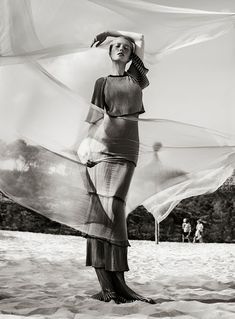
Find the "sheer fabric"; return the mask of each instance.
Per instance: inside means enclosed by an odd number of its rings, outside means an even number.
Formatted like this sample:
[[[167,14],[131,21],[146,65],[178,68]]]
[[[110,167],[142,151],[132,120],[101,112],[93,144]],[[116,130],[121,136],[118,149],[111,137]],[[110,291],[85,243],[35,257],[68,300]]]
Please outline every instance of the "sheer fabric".
[[[140,204],[145,205],[158,221],[163,220],[177,204],[184,198],[214,191],[232,174],[235,164],[234,98],[233,90],[235,65],[233,56],[228,53],[235,48],[222,39],[233,35],[235,16],[232,12],[218,12],[168,7],[159,5],[152,1],[93,0],[89,1],[38,0],[0,0],[0,109],[1,113],[0,124],[0,189],[15,201],[52,219],[71,226],[87,234],[90,216],[86,213],[90,198],[90,185],[88,181],[86,166],[81,163],[77,155],[77,149],[88,132],[88,126],[85,122],[95,81],[99,77],[110,74],[110,66],[106,43],[100,48],[90,49],[89,45],[94,35],[108,29],[137,31],[144,34],[146,41],[146,55],[145,62],[150,70],[150,85],[144,94],[144,102],[146,113],[137,119],[121,117],[113,120],[138,123],[140,143],[138,150],[138,160],[127,198],[127,213]],[[191,46],[203,42],[220,37],[228,47],[227,56],[219,56],[219,72],[214,75],[212,82],[205,82],[208,70],[217,70],[218,64],[215,51],[210,48],[210,69],[202,67],[197,70],[197,81],[195,86],[195,73],[188,71],[187,88],[176,93],[169,109],[169,86],[177,88],[181,79],[185,83],[183,78],[174,78],[174,69],[168,77],[170,84],[166,84],[159,78],[166,59],[170,63],[169,53],[174,53],[181,62],[180,51],[187,46]],[[118,145],[125,145],[126,141],[124,137],[112,140],[117,145],[115,157],[119,159]],[[105,215],[99,214],[100,221],[108,230],[110,221]],[[98,144],[94,158],[98,162],[102,151]],[[130,156],[137,156],[135,147],[126,149]],[[101,117],[106,115],[102,109],[96,108]],[[184,55],[195,53],[188,48]],[[164,88],[160,91],[161,85],[165,85],[166,92],[163,99]],[[95,138],[90,138],[90,144],[98,142]],[[192,65],[187,66],[189,70],[195,71]],[[188,109],[181,107],[187,101]],[[191,97],[187,97],[187,92],[193,92]],[[224,133],[219,132],[223,124]],[[165,119],[159,119],[163,113]],[[196,100],[197,107],[193,107]],[[213,42],[217,45],[221,42]]]

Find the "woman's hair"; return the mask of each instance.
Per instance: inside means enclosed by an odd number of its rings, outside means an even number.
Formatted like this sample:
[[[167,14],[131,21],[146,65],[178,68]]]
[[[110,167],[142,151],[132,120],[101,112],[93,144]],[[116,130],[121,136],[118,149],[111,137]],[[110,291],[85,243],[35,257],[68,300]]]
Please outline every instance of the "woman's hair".
[[[131,49],[130,59],[131,61],[131,58],[135,51],[135,42],[132,40],[133,39],[127,36],[120,36],[117,38],[123,38],[128,41],[131,45],[131,47],[132,51]],[[109,56],[111,56],[112,49],[113,45],[113,43],[111,43],[109,47]]]

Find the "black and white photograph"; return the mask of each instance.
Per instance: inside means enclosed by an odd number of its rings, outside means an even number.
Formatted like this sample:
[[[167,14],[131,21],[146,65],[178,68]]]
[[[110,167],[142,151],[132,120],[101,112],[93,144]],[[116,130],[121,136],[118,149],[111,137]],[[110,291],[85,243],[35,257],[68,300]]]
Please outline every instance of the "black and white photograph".
[[[0,319],[149,319],[153,318],[202,319],[235,319],[235,64],[235,0],[0,0]]]

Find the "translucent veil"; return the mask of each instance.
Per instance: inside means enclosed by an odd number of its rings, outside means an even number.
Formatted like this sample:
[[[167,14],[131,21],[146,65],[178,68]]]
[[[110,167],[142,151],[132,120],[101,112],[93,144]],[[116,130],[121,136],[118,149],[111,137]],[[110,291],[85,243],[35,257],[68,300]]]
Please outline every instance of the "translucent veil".
[[[145,63],[150,70],[150,87],[146,89],[144,100],[146,113],[139,118],[140,145],[138,162],[127,199],[127,213],[141,203],[159,220],[163,220],[182,199],[216,190],[233,172],[235,165],[235,134],[233,122],[235,114],[233,104],[235,97],[233,90],[235,65],[234,46],[227,43],[234,30],[235,14],[231,12],[218,12],[161,6],[150,0],[92,0],[88,1],[64,0],[0,0],[0,171],[0,189],[15,201],[52,219],[71,226],[87,233],[89,228],[87,212],[90,188],[86,167],[79,161],[77,150],[88,129],[85,120],[95,80],[110,73],[110,64],[105,47],[89,49],[90,42],[96,34],[105,30],[126,30],[144,33],[146,41]],[[186,58],[185,65],[179,49],[191,46],[184,54],[194,56],[197,44],[221,37],[222,42],[211,41],[212,45],[208,47],[209,57],[205,59],[202,46],[196,53],[208,62],[209,68],[192,66]],[[226,56],[216,54],[215,48],[219,43],[224,45]],[[181,69],[173,68],[169,74],[169,65],[176,61],[181,62]],[[125,144],[125,139],[117,138],[112,142],[116,144]],[[105,216],[100,216],[100,222],[109,223]],[[208,72],[215,72],[208,82]],[[181,81],[186,86],[179,90]],[[176,60],[170,58],[170,53],[176,56]],[[100,154],[94,154],[97,162]],[[131,121],[125,117],[122,121]],[[135,148],[126,151],[134,152]],[[187,75],[186,81],[182,75]]]

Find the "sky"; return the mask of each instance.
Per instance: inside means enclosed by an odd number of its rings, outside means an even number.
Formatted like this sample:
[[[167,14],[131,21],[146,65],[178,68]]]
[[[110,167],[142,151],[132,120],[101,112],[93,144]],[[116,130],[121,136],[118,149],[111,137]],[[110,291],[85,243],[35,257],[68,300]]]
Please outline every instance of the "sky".
[[[155,103],[156,107],[154,114],[155,117],[168,118],[191,123],[218,130],[235,134],[235,130],[233,121],[234,115],[234,110],[235,92],[234,88],[235,82],[235,40],[235,32],[233,31],[228,34],[218,39],[182,49],[164,58],[155,66],[150,71],[150,78],[155,77],[155,83],[156,89],[151,91],[151,94],[145,93],[145,104],[148,105]]]
[[[227,34],[219,38],[192,46],[183,48],[164,58],[155,66],[151,70],[150,76],[157,76],[157,81],[156,90],[151,91],[151,95],[145,94],[147,104],[151,104],[155,99],[156,107],[156,115],[160,117],[166,118],[170,117],[179,120],[183,118],[182,112],[186,121],[208,127],[235,134],[235,127],[233,122],[234,114],[234,110],[235,92],[234,88],[235,82],[235,28]],[[235,11],[235,2],[231,0],[224,1],[216,0],[207,1],[201,0],[197,1],[193,0],[158,0],[157,3],[164,5],[168,5],[205,10],[220,11]],[[164,105],[164,107],[158,107],[158,105]]]

